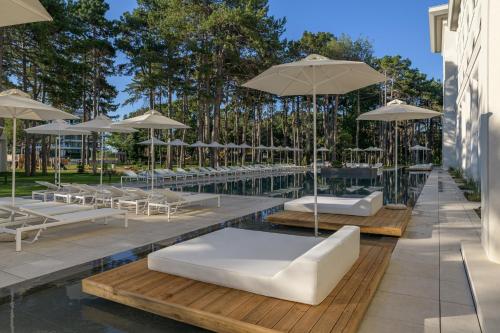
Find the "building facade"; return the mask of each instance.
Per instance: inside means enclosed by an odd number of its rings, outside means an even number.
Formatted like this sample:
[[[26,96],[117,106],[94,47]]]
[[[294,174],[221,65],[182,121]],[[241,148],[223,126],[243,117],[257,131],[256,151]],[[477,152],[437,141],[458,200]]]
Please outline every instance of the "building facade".
[[[442,54],[443,64],[444,117],[443,122],[443,166],[460,168],[466,177],[478,181],[481,186],[481,243],[462,241],[461,250],[467,269],[481,326],[484,332],[497,332],[500,321],[498,310],[500,303],[500,292],[497,283],[500,273],[500,37],[500,0],[450,0],[448,4],[429,8],[431,51]]]

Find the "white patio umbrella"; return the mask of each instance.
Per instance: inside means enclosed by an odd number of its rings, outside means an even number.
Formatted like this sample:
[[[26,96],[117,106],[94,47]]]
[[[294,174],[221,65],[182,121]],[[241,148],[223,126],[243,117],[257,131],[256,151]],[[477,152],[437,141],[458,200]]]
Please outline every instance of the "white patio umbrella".
[[[186,143],[179,139],[177,139],[167,142],[167,145],[171,146],[180,147],[184,146],[188,146],[190,145]],[[182,167],[182,165],[179,157],[178,163],[178,167]]]
[[[420,160],[419,152],[422,151],[423,153],[423,157],[424,161],[426,156],[425,152],[432,150],[431,149],[427,147],[419,145],[415,145],[415,146],[410,147],[410,151],[416,152],[417,158],[417,162],[416,160],[417,164]]]
[[[126,119],[116,123],[114,126],[126,127],[133,128],[137,128],[150,129],[150,137],[153,138],[154,136],[154,129],[184,129],[190,127],[174,120],[164,116],[159,112],[155,110],[150,110],[142,115],[135,117]],[[154,146],[154,142],[151,142],[151,155],[152,159],[151,182],[152,189],[154,189]]]
[[[153,137],[153,140],[149,139],[139,142],[138,145],[141,145],[150,146],[152,142],[155,146],[166,146],[167,144],[167,143],[155,137]],[[161,150],[160,152],[160,166],[161,164]],[[148,162],[149,164],[149,161]]]
[[[152,140],[150,139],[145,140],[138,143],[140,145],[151,145],[152,143],[156,146],[164,146],[169,144],[155,137]]]
[[[359,162],[358,153],[364,150],[360,148],[358,148],[357,147],[350,150],[355,153],[356,159],[359,164]]]
[[[221,144],[216,141],[212,141],[211,143],[207,144],[208,149],[209,148],[213,148],[215,152],[215,154],[217,154],[217,150],[221,148],[224,148],[224,145]],[[216,158],[217,165],[218,167],[218,158]]]
[[[261,145],[258,146],[253,149],[260,151],[259,154],[260,161],[262,161],[262,151],[270,149],[268,147],[261,144]]]
[[[70,135],[88,135],[91,133],[89,131],[76,129],[70,124],[63,120],[55,120],[48,124],[41,125],[25,129],[25,133],[26,132],[30,134],[47,135],[52,135],[57,136],[56,147],[56,155],[58,163],[58,168],[56,174],[56,183],[59,187],[61,183],[61,136]]]
[[[325,156],[328,151],[329,153],[329,149],[328,149],[325,147],[320,147],[322,148],[318,148],[317,151],[317,152],[321,152],[322,154],[323,163],[325,162],[326,156]]]
[[[52,21],[52,18],[38,0],[1,0],[0,21],[0,27],[15,25],[34,22],[47,21]]]
[[[12,205],[15,205],[15,174],[16,139],[17,119],[35,120],[42,121],[61,119],[77,119],[79,118],[68,113],[37,101],[30,98],[29,95],[17,89],[10,89],[0,93],[0,118],[13,118],[13,139],[12,162]]]
[[[313,161],[314,185],[314,207],[315,235],[318,235],[317,189],[317,161],[316,124],[317,111],[316,98],[318,94],[322,95],[333,94],[344,94],[385,80],[385,76],[375,70],[366,64],[362,62],[339,60],[332,60],[320,55],[311,54],[304,59],[294,62],[273,66],[246,83],[243,86],[275,94],[280,96],[313,95]]]
[[[196,148],[198,148],[198,152],[199,166],[200,168],[202,165],[202,148],[208,147],[207,146],[207,144],[206,144],[201,141],[198,141],[193,144],[191,144],[191,147]]]
[[[112,120],[108,117],[104,115],[98,115],[92,120],[78,124],[72,126],[75,129],[81,129],[93,132],[99,133],[101,137],[101,142],[100,146],[101,148],[100,171],[100,185],[102,185],[103,179],[104,156],[105,152],[105,143],[104,133],[131,133],[136,132],[136,130],[128,128],[116,126],[113,126],[114,124]]]
[[[250,149],[253,148],[249,145],[245,143],[243,143],[238,146],[242,151],[243,155],[242,156],[242,165],[246,164],[245,163],[246,151],[246,149]]]
[[[398,186],[397,182],[398,178],[398,130],[397,132],[398,121],[411,120],[427,119],[442,115],[442,113],[431,110],[407,104],[403,101],[397,99],[387,103],[387,105],[372,111],[364,113],[357,118],[359,120],[395,121],[395,152],[394,156],[395,160],[395,205],[388,205],[389,208],[398,209],[406,209],[406,206],[402,204],[398,206],[397,199],[397,192]]]
[[[234,161],[234,153],[236,149],[239,149],[239,146],[232,142],[230,143],[225,145],[226,150],[227,149],[231,149],[233,150],[230,155],[231,163],[235,162]]]

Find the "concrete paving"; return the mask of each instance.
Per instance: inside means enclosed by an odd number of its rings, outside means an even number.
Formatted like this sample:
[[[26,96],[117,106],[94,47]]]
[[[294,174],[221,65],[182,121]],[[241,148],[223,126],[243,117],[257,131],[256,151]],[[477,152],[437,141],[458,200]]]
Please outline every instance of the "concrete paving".
[[[473,210],[480,204],[468,202],[446,171],[434,170],[430,175],[413,211],[412,219],[404,235],[398,242],[394,250],[390,264],[362,323],[359,332],[366,333],[389,332],[393,333],[404,332],[481,332],[460,249],[462,241],[480,239],[480,219]]]
[[[15,245],[11,242],[0,243],[0,289],[28,280],[39,278],[45,275],[54,273],[111,255],[182,235],[187,233],[223,223],[227,221],[281,205],[286,200],[278,198],[238,196],[222,195],[220,209],[211,204],[189,207],[177,212],[168,223],[165,215],[146,216],[129,213],[129,228],[124,228],[122,219],[110,219],[108,225],[96,223],[82,223],[52,228],[45,231],[37,242],[31,244],[23,243],[23,252],[15,252]]]

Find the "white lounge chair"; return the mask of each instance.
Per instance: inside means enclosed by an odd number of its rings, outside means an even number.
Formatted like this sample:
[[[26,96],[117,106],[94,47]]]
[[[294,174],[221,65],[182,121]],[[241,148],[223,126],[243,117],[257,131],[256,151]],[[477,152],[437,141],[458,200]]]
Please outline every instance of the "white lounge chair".
[[[359,257],[360,239],[359,227],[345,226],[328,238],[308,237],[231,228],[222,229],[157,251],[148,255],[148,268],[153,270],[272,297],[314,305],[321,303],[331,292],[349,270]]]
[[[124,209],[128,210],[131,208],[135,210],[135,214],[139,216],[139,212],[144,210],[147,206],[151,193],[137,188],[126,188],[126,191],[130,194],[124,198],[120,198],[117,203],[118,209]]]
[[[42,190],[36,190],[32,191],[32,199],[36,199],[37,197],[41,197],[43,201],[47,201],[47,200],[49,196],[53,196],[55,192],[59,191],[59,186],[56,185],[49,182],[43,181],[35,181],[36,184],[41,185],[46,187],[48,189]]]
[[[9,224],[3,224],[0,228],[0,232],[9,233],[15,235],[16,245],[16,251],[22,251],[22,233],[25,232],[38,230],[30,244],[31,243],[35,242],[39,237],[42,231],[52,227],[82,222],[104,219],[105,224],[109,217],[124,216],[124,223],[125,227],[128,227],[128,219],[126,211],[109,208],[98,209],[79,211],[69,213],[55,214],[46,210],[36,210],[24,208],[20,208],[19,211],[41,219],[41,223],[35,224],[28,224],[24,222],[13,222]]]
[[[214,194],[208,194],[204,193],[185,195],[165,189],[164,189],[162,193],[157,193],[149,198],[147,205],[147,215],[149,216],[154,211],[161,213],[163,209],[167,215],[167,220],[169,221],[172,214],[174,213],[181,207],[197,204],[208,201],[215,200],[217,201],[217,207],[220,207],[220,195]]]
[[[371,216],[376,214],[383,206],[383,192],[376,191],[365,197],[361,198],[330,197],[324,196],[317,196],[318,208],[318,213],[338,214],[360,216]],[[286,202],[283,208],[287,211],[314,212],[314,196],[306,196],[298,199]]]

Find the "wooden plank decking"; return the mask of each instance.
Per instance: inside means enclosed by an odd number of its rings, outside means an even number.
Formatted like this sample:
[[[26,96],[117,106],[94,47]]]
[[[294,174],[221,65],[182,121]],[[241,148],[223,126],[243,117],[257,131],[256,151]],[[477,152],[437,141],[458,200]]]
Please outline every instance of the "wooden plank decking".
[[[319,228],[327,230],[337,230],[346,225],[352,225],[359,226],[362,233],[401,237],[403,234],[411,217],[411,208],[404,210],[393,210],[382,208],[378,213],[373,216],[366,217],[334,214],[319,214]],[[281,211],[267,217],[267,221],[272,223],[288,226],[314,228],[314,213],[290,211]]]
[[[362,245],[359,259],[331,293],[321,304],[314,306],[277,299],[228,288],[149,270],[145,259],[90,277],[82,281],[83,291],[90,294],[173,319],[218,332],[352,332],[356,331],[386,269],[390,258],[391,249],[384,247]]]

